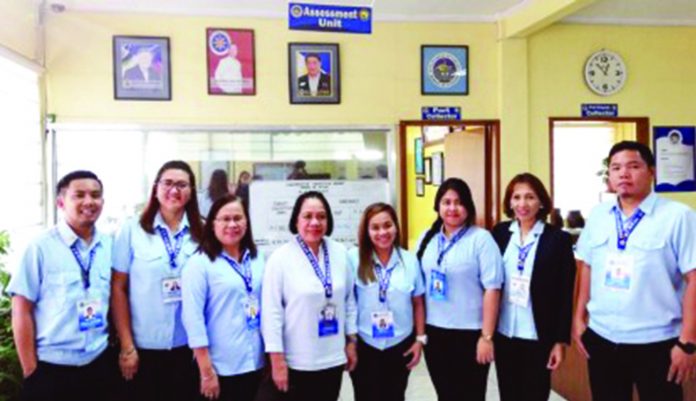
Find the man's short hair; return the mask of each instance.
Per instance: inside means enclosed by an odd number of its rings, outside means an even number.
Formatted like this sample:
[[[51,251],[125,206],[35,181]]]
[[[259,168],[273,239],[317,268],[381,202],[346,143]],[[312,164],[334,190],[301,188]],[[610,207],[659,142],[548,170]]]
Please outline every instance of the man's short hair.
[[[609,160],[611,163],[611,158],[617,153],[627,150],[637,151],[645,162],[649,167],[655,167],[655,160],[652,152],[649,147],[641,143],[634,141],[622,141],[617,143],[610,149],[609,156]]]
[[[77,170],[67,174],[60,179],[56,187],[56,195],[61,195],[61,193],[67,189],[72,181],[80,179],[92,179],[96,180],[99,184],[100,188],[103,189],[103,184],[96,174],[90,171],[86,170]]]
[[[313,57],[317,59],[320,63],[322,61],[320,55],[317,53],[306,53],[304,59],[305,59],[305,63],[309,58]]]

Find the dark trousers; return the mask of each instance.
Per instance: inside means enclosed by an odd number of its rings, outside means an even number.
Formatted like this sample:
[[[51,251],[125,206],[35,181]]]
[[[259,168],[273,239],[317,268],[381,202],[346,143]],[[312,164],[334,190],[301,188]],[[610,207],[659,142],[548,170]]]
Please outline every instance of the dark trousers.
[[[108,399],[114,379],[108,374],[112,373],[110,363],[116,362],[109,358],[110,354],[105,351],[100,356],[90,363],[81,367],[58,365],[39,361],[36,369],[29,377],[24,380],[21,396],[22,401],[90,401]]]
[[[546,368],[552,346],[540,342],[507,337],[498,333],[495,338],[495,362],[501,401],[548,401],[550,394],[551,372]]]
[[[254,401],[261,382],[263,369],[255,371],[231,376],[218,376],[220,388],[220,393],[218,401]],[[203,401],[209,401],[209,399],[199,393],[198,400]]]
[[[682,401],[682,387],[666,380],[671,360],[671,350],[677,339],[647,344],[617,344],[610,342],[588,328],[582,337],[582,341],[590,356],[588,364],[593,401],[631,401],[633,384],[636,384],[641,401]]]
[[[476,349],[480,334],[480,330],[467,330],[445,329],[427,325],[426,330],[428,337],[428,344],[425,348],[425,357],[431,380],[435,388],[439,401],[485,401],[488,375],[490,364],[481,365],[476,362]]]
[[[405,367],[411,359],[412,355],[404,357],[404,353],[413,345],[414,337],[410,336],[395,346],[382,351],[371,346],[360,339],[357,346],[358,362],[356,369],[350,374],[353,384],[355,401],[404,401],[410,371]]]
[[[339,396],[344,367],[343,365],[319,371],[300,371],[289,368],[289,391],[283,397],[283,401],[337,401]]]
[[[188,347],[180,347],[170,350],[150,350],[138,349],[139,363],[138,371],[129,387],[130,393],[129,399],[135,401],[189,401],[195,398],[197,381],[192,352]]]

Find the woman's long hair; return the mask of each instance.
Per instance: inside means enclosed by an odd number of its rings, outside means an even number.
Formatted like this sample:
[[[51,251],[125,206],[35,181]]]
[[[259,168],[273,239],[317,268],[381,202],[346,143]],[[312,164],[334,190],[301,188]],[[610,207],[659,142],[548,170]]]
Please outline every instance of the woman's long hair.
[[[212,173],[209,184],[207,190],[208,198],[213,202],[229,193],[228,175],[224,170],[220,169],[216,169]]]
[[[437,214],[437,218],[426,233],[417,252],[417,257],[420,262],[426,248],[436,233],[440,231],[443,223],[439,213],[439,207],[441,200],[449,189],[456,192],[459,198],[461,203],[467,211],[467,217],[465,221],[465,226],[470,226],[475,224],[476,218],[476,211],[470,188],[466,182],[458,178],[447,178],[437,190],[434,205],[434,209]]]
[[[368,206],[364,211],[361,218],[358,233],[359,259],[358,274],[359,279],[365,284],[376,281],[374,270],[373,254],[375,250],[369,234],[369,224],[371,219],[376,215],[382,212],[387,212],[396,228],[396,235],[394,241],[394,249],[398,251],[398,245],[401,241],[399,225],[396,212],[392,206],[388,204],[379,202]]]
[[[146,207],[142,213],[139,220],[140,225],[144,231],[150,234],[154,234],[154,220],[160,208],[160,204],[157,198],[157,187],[163,173],[168,170],[180,170],[187,173],[192,194],[185,206],[185,212],[189,222],[190,234],[195,242],[200,243],[202,237],[203,227],[201,220],[197,198],[193,192],[196,187],[195,176],[191,168],[186,162],[178,160],[165,162],[158,172],[151,188],[151,193]]]

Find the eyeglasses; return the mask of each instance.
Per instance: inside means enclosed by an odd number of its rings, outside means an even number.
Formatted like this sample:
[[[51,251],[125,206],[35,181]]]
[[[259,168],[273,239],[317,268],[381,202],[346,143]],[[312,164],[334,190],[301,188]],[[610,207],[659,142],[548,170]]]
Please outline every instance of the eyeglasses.
[[[219,218],[215,218],[214,221],[222,224],[223,225],[228,225],[233,222],[237,224],[241,224],[245,219],[244,216],[224,216]]]
[[[189,188],[190,188],[190,184],[188,182],[184,181],[175,181],[167,179],[165,180],[161,180],[157,183],[161,186],[167,191],[174,187],[175,188],[181,191],[185,190]]]

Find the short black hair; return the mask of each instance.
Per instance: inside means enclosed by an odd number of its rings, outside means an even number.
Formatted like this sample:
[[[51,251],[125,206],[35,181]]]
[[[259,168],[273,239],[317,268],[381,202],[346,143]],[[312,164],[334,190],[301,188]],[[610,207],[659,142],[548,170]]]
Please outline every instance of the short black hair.
[[[58,182],[56,188],[56,196],[61,195],[61,193],[67,189],[72,181],[82,179],[91,179],[95,180],[99,183],[100,189],[104,190],[103,189],[103,184],[96,174],[91,171],[85,170],[77,170],[69,173],[62,177]]]
[[[655,167],[655,159],[652,152],[649,147],[641,143],[634,141],[621,141],[612,146],[610,150],[608,158],[610,164],[612,158],[615,154],[626,150],[637,151],[645,162],[649,167]]]
[[[322,61],[320,56],[318,53],[310,52],[311,53],[306,53],[304,58],[305,60],[305,62],[310,58],[312,57],[317,59],[320,63]]]
[[[323,193],[316,191],[309,191],[300,195],[295,202],[289,222],[289,229],[292,234],[298,234],[297,223],[302,205],[306,199],[313,198],[320,200],[324,207],[327,215],[327,225],[326,236],[330,236],[332,234],[334,222],[332,212],[329,204]]]

